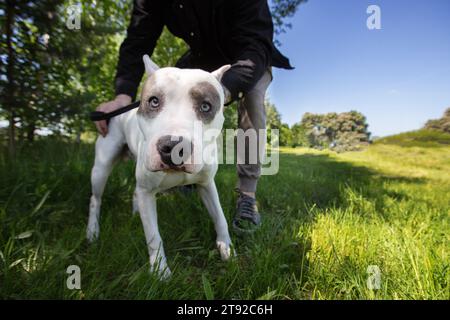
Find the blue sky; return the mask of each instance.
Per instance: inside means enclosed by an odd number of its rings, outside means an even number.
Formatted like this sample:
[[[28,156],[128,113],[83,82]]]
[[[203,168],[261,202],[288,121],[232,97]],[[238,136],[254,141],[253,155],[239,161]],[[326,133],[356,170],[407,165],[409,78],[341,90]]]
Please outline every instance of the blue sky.
[[[450,106],[450,0],[444,0],[338,0],[310,0],[302,6],[291,20],[293,27],[278,38],[282,44],[280,50],[291,59],[291,64],[297,69],[290,71],[274,68],[274,80],[269,89],[268,96],[282,114],[282,121],[291,125],[299,121],[305,112],[321,113],[357,110],[366,115],[373,135],[381,136],[418,129],[429,119],[441,117],[445,109]],[[367,15],[366,10],[370,4],[378,5],[381,9],[381,30],[369,30],[366,26]]]

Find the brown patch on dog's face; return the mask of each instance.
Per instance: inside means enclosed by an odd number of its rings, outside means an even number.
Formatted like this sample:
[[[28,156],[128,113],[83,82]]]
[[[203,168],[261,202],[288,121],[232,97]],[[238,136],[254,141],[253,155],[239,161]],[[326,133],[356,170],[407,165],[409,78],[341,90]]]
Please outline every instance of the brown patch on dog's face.
[[[197,118],[206,124],[210,123],[214,118],[221,106],[220,97],[219,93],[215,87],[211,84],[205,81],[206,82],[200,82],[191,88],[189,92],[190,97],[193,103],[193,107],[196,113]]]
[[[157,87],[156,82],[153,75],[153,77],[149,78],[147,84],[145,85],[151,89],[143,97],[139,108],[137,112],[140,115],[147,118],[154,118],[160,113],[163,108],[166,99],[164,91]]]

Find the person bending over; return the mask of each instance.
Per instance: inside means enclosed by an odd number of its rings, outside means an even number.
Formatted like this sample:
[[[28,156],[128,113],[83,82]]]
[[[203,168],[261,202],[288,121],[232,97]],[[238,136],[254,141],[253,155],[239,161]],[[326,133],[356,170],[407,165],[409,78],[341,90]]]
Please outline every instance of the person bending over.
[[[266,136],[260,136],[260,129],[266,129],[266,117],[264,104],[265,94],[272,79],[271,66],[287,69],[292,69],[288,59],[280,53],[273,43],[273,23],[267,0],[135,0],[126,37],[121,45],[115,80],[116,99],[99,105],[98,111],[109,112],[131,103],[135,98],[138,87],[144,72],[143,55],[147,54],[151,56],[165,25],[174,36],[184,39],[190,49],[177,61],[176,68],[198,68],[210,72],[226,64],[232,64],[230,68],[221,79],[227,101],[238,100],[238,127],[243,130],[256,130],[258,141]],[[233,225],[235,231],[253,231],[261,224],[261,218],[256,205],[256,196],[257,184],[261,171],[261,162],[257,156],[257,163],[237,163],[238,184],[236,189],[239,193]],[[108,131],[106,121],[98,121],[96,125],[99,133],[105,136]],[[245,145],[246,158],[248,158],[249,145]]]

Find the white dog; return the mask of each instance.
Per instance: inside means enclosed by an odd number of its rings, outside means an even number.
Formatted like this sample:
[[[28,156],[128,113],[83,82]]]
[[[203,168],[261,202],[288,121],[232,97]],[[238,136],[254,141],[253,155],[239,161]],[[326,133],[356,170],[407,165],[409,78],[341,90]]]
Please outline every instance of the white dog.
[[[99,136],[96,142],[95,155],[95,163],[91,174],[92,192],[87,230],[88,241],[94,241],[99,235],[99,221],[101,199],[107,179],[115,162],[126,146],[136,158],[136,188],[133,198],[133,211],[139,211],[144,230],[149,252],[151,268],[164,278],[170,275],[157,223],[156,198],[157,193],[177,186],[195,184],[203,202],[213,220],[217,234],[216,243],[223,261],[229,259],[231,242],[228,230],[228,226],[221,207],[214,179],[218,166],[216,141],[224,122],[223,110],[224,100],[224,91],[220,82],[222,75],[231,67],[227,65],[211,73],[196,69],[158,68],[146,54],[144,58],[145,69],[148,76],[143,88],[139,107],[111,119],[106,137]],[[210,134],[194,134],[198,124]]]

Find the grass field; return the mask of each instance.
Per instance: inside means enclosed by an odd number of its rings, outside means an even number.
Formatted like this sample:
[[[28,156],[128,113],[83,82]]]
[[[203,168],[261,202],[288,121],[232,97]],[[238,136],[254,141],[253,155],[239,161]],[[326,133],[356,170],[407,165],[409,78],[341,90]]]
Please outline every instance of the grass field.
[[[4,148],[0,157],[0,298],[15,299],[45,298],[84,299],[254,299],[450,299],[450,135],[420,131],[387,138],[378,141],[362,152],[337,154],[309,149],[281,149],[280,172],[274,176],[262,177],[259,186],[259,208],[263,214],[263,226],[259,232],[248,238],[232,236],[238,256],[230,262],[221,262],[214,245],[215,234],[212,223],[197,195],[170,194],[158,198],[159,224],[173,278],[162,283],[149,273],[148,257],[140,217],[131,215],[131,198],[134,187],[133,162],[127,162],[115,168],[104,195],[100,239],[95,245],[88,245],[84,239],[90,191],[89,175],[93,157],[93,146],[88,144],[79,145],[49,140],[39,141],[30,147],[23,146],[14,162],[8,159]],[[233,216],[236,198],[234,165],[223,165],[216,179],[223,207],[228,220]],[[66,267],[77,264],[81,269],[81,290],[66,289]],[[382,274],[380,290],[368,289],[369,266],[377,266]]]

